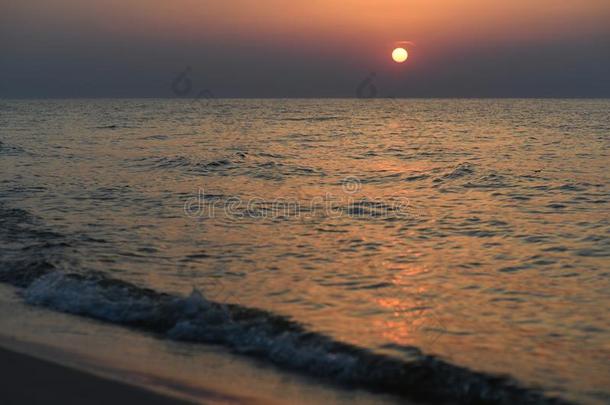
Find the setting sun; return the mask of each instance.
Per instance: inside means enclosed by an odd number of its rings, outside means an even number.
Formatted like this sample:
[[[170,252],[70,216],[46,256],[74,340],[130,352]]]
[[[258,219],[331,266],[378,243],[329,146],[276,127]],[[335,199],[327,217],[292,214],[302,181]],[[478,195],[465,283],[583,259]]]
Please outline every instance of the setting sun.
[[[397,48],[393,50],[392,54],[392,58],[395,62],[400,63],[402,63],[406,61],[408,57],[408,53],[406,49],[402,48]]]

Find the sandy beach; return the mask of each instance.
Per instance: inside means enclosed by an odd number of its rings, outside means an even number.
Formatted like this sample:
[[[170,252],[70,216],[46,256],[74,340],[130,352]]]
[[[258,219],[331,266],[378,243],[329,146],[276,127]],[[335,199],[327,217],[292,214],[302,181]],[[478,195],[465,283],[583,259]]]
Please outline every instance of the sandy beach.
[[[0,375],[3,381],[2,398],[3,404],[47,404],[52,403],[69,405],[86,403],[91,404],[106,404],[118,401],[123,403],[159,405],[178,404],[186,404],[190,402],[154,393],[138,387],[106,379],[81,371],[2,348],[0,348]]]

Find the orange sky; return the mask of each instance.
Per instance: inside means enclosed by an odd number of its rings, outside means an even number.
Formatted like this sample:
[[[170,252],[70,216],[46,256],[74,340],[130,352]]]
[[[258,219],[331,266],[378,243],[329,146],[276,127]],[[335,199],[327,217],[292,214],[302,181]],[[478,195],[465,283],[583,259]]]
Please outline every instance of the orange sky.
[[[573,36],[594,34],[604,30],[610,16],[610,0],[596,0],[370,0],[162,0],[48,0],[44,2],[28,0],[4,7],[18,10],[43,24],[55,22],[58,29],[71,26],[108,33],[199,40],[209,39],[266,40],[282,43],[293,41],[310,42],[328,41],[332,43],[346,42],[346,46],[354,45],[351,41],[375,42],[407,39],[425,43],[429,41],[450,43],[525,40],[537,41],[552,38],[559,39]]]
[[[610,35],[610,0],[170,0],[21,0],[0,5],[0,46],[5,45],[6,54],[28,52],[32,55],[59,48],[73,53],[73,58],[91,51],[90,59],[97,57],[110,64],[109,58],[138,55],[131,51],[147,47],[149,55],[157,53],[162,63],[182,51],[185,61],[177,64],[194,64],[199,61],[192,54],[199,49],[205,59],[206,77],[243,67],[244,60],[269,71],[269,63],[284,64],[287,58],[303,58],[294,68],[286,66],[284,71],[294,72],[305,63],[317,63],[320,76],[325,77],[346,69],[394,68],[388,65],[389,54],[396,41],[411,41],[416,44],[409,47],[408,69],[434,69],[470,54],[498,54],[511,47],[517,56],[519,47],[530,49],[556,47],[569,41],[571,64],[592,56],[598,58]],[[67,57],[47,55],[44,60],[58,66]],[[105,56],[91,50],[96,43],[104,43]],[[151,60],[136,62],[153,69],[161,63]],[[585,49],[583,55],[576,55],[583,45],[596,44],[597,48]],[[115,46],[127,48],[113,54],[109,49]],[[534,69],[538,62],[532,62],[533,66],[524,66],[522,71]],[[553,58],[561,58],[560,51],[552,50]],[[604,59],[590,64],[596,66],[607,63]],[[333,72],[323,72],[326,66],[334,68]],[[572,70],[564,70],[562,77],[569,75]],[[278,78],[278,70],[269,75]],[[253,75],[247,80],[259,80]]]

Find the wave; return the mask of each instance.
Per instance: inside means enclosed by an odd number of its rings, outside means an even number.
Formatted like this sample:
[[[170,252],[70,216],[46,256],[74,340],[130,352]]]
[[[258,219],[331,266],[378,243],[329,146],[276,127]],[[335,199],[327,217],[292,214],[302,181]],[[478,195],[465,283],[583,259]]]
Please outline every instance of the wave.
[[[105,125],[101,125],[93,127],[93,129],[101,129],[112,130],[121,129],[136,128],[136,126],[125,124],[109,124]]]
[[[158,134],[156,135],[152,135],[146,136],[139,138],[142,140],[168,140],[170,136],[162,134]]]
[[[473,175],[476,169],[476,166],[468,162],[464,162],[459,164],[455,167],[449,172],[435,179],[435,182],[440,182],[444,181],[457,179]]]
[[[225,158],[210,161],[196,160],[184,156],[158,157],[151,157],[138,160],[137,165],[147,168],[162,169],[182,169],[189,173],[193,174],[210,173],[208,172],[228,170],[236,167],[234,166],[239,163],[240,157],[237,153],[233,159]]]
[[[213,173],[219,175],[242,175],[257,178],[276,180],[281,180],[286,177],[299,176],[325,176],[324,172],[314,168],[281,162],[277,160],[263,159],[256,158],[248,159],[248,154],[244,152],[237,152],[232,155],[212,160],[202,160],[189,158],[184,156],[158,157],[150,157],[138,160],[136,165],[144,168],[163,169],[178,169],[193,175],[203,175]]]
[[[0,141],[0,156],[14,156],[19,155],[25,153],[25,151],[23,148],[6,144]]]
[[[432,356],[425,355],[416,349],[411,350],[413,360],[407,361],[374,353],[366,349],[337,341],[325,335],[308,330],[302,325],[286,317],[257,309],[209,301],[196,289],[186,298],[161,293],[118,280],[108,278],[101,274],[67,274],[57,270],[39,276],[25,288],[24,295],[26,302],[60,311],[151,331],[176,340],[224,345],[239,353],[262,358],[283,367],[339,383],[421,400],[495,404],[514,403],[560,403],[558,399],[545,398],[541,393],[523,388],[509,378],[488,375],[450,364]]]
[[[433,179],[434,187],[444,187],[444,188],[457,186],[466,189],[490,189],[513,188],[515,179],[509,175],[500,173],[468,162],[463,162],[452,168],[449,168],[449,171]]]
[[[0,207],[0,220],[8,231],[0,233],[0,238],[3,242],[12,238],[18,242],[14,247],[0,250],[0,280],[22,288],[22,294],[27,303],[55,310],[149,331],[174,340],[223,345],[240,354],[257,357],[281,367],[342,385],[397,395],[401,397],[428,402],[498,404],[561,404],[563,400],[548,397],[539,391],[523,387],[509,377],[485,374],[452,364],[434,356],[426,355],[416,348],[408,348],[409,360],[401,359],[342,342],[312,330],[291,318],[266,311],[241,305],[220,303],[209,300],[197,289],[185,297],[160,292],[108,277],[102,273],[78,269],[71,271],[61,256],[70,244],[67,238],[42,228],[35,218],[22,210],[8,210]],[[30,256],[27,247],[37,246],[36,255]]]
[[[287,121],[303,121],[307,122],[326,121],[341,120],[345,120],[346,118],[345,117],[333,116],[316,116],[312,117],[287,117],[282,120]]]

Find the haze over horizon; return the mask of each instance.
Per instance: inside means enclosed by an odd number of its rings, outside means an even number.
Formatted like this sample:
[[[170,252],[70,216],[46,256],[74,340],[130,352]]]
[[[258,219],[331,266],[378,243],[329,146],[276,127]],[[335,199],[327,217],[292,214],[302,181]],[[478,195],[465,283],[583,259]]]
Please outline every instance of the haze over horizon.
[[[233,2],[180,0],[170,3],[142,0],[112,1],[92,0],[85,4],[72,0],[53,0],[40,4],[32,0],[1,5],[0,48],[3,56],[0,65],[0,98],[94,97],[175,97],[170,82],[188,67],[194,93],[207,88],[217,97],[354,97],[359,83],[373,71],[379,96],[414,97],[610,97],[610,26],[610,3],[602,0],[569,1],[562,4],[549,0],[541,0],[535,3],[520,0],[499,4],[481,0],[427,2],[422,0],[344,1],[296,1],[292,2],[239,0]],[[392,63],[390,52],[401,41],[408,41],[409,60],[401,65]]]

